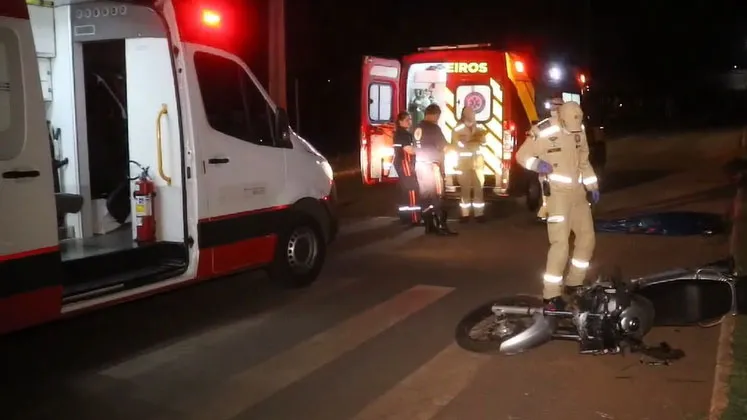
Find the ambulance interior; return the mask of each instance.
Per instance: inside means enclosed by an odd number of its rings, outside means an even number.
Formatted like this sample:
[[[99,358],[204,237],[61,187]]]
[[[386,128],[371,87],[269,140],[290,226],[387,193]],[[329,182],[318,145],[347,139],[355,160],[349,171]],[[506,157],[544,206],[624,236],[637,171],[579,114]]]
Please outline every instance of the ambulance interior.
[[[438,123],[447,140],[451,139],[452,130],[458,125],[464,106],[469,105],[475,110],[475,118],[478,123],[487,123],[492,117],[492,92],[490,84],[465,83],[457,86],[454,93],[447,86],[449,74],[445,63],[418,63],[410,66],[407,77],[406,94],[406,103],[415,125],[424,118],[424,111],[427,106],[433,103],[438,104],[442,111],[441,117]],[[455,152],[446,155],[445,169],[446,175],[456,175],[457,157]],[[457,180],[447,177],[447,189],[451,188],[451,184],[458,184]],[[484,171],[484,175],[494,175],[493,171],[487,165]],[[500,164],[492,164],[496,167],[500,168]]]
[[[410,66],[407,77],[406,100],[409,111],[413,117],[413,123],[416,124],[423,119],[425,107],[433,103],[439,105],[443,110],[447,105],[454,110],[454,118],[450,117],[450,113],[443,113],[439,123],[448,139],[461,114],[462,110],[469,100],[477,94],[483,98],[491,98],[491,89],[489,85],[476,85],[471,83],[457,86],[456,92],[451,92],[447,87],[448,73],[445,63],[418,63]],[[469,103],[476,111],[476,120],[481,123],[489,121],[491,116],[491,104],[488,99],[481,108],[479,104]]]
[[[166,33],[158,16],[148,8],[107,2],[89,2],[55,7],[29,6],[50,136],[57,209],[57,223],[64,270],[65,300],[70,302],[174,276],[184,271],[187,263],[181,166],[181,148],[173,73]],[[146,167],[156,186],[154,214],[156,218],[156,241],[141,245],[136,241],[134,181]]]

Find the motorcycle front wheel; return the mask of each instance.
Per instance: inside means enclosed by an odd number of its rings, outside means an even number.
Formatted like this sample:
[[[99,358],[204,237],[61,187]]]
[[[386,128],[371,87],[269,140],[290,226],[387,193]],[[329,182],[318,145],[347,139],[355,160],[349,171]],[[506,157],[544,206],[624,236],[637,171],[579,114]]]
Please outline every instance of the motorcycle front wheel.
[[[543,306],[542,299],[534,296],[516,295],[494,299],[477,307],[463,317],[457,325],[455,332],[455,340],[460,347],[471,352],[482,353],[500,353],[502,344],[511,338],[530,328],[536,321],[531,315],[506,315],[496,316],[491,309],[496,304],[508,306],[533,307]],[[514,354],[503,351],[504,354]],[[529,349],[525,348],[521,351]]]

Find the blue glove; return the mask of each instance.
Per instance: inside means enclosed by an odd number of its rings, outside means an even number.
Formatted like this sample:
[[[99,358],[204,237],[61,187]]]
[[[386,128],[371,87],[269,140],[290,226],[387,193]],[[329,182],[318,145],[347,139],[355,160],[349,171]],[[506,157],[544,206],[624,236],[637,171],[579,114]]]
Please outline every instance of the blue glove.
[[[591,193],[592,200],[593,204],[599,203],[598,202],[600,198],[600,194],[599,190],[592,190]]]
[[[539,160],[537,164],[537,173],[545,175],[553,172],[553,168],[551,164],[543,160]]]

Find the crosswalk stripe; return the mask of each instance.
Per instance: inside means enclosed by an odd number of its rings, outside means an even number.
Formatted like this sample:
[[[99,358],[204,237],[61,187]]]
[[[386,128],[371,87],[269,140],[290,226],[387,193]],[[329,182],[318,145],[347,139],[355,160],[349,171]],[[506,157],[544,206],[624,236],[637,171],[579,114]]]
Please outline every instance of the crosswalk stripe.
[[[377,241],[339,254],[337,258],[346,259],[360,256],[364,254],[368,254],[386,251],[403,244],[423,235],[424,233],[424,228],[414,227],[404,231],[396,236],[390,238]]]
[[[470,353],[460,348],[455,344],[451,344],[414,372],[364,408],[352,420],[409,420],[413,419],[426,420],[433,418],[471,383],[481,367],[491,358],[487,355]]]
[[[178,408],[185,413],[185,417],[194,420],[228,420],[290,385],[355,348],[452,292],[455,288],[427,285],[417,285],[359,314],[326,331],[320,333],[282,353],[233,377],[227,382],[213,390],[209,390],[207,401],[199,399],[188,400]]]
[[[204,332],[188,337],[173,344],[150,351],[100,371],[100,374],[117,379],[132,379],[176,360],[195,354],[208,347],[213,347],[225,340],[246,333],[264,323],[272,317],[286,310],[289,305],[297,306],[309,302],[331,295],[361,281],[356,277],[343,277],[335,280],[333,284],[321,284],[317,287],[305,290],[296,298],[283,305],[256,316],[216,328],[212,328]]]

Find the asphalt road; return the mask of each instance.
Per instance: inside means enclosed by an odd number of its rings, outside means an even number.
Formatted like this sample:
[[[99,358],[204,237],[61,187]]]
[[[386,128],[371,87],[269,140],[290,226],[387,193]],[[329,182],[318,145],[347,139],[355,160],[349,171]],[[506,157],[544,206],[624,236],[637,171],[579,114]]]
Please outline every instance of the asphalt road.
[[[518,203],[493,204],[487,225],[455,225],[461,234],[454,238],[424,237],[420,228],[406,230],[392,219],[395,191],[389,186],[362,188],[354,177],[340,182],[345,223],[320,280],[308,289],[289,291],[272,284],[260,273],[238,275],[0,338],[0,419],[142,420],[192,419],[219,420],[260,419],[278,420],[397,419],[553,419],[557,420],[626,419],[676,420],[705,418],[710,397],[718,329],[656,329],[650,336],[650,342],[664,341],[685,351],[686,358],[668,367],[645,367],[635,355],[599,357],[577,355],[576,344],[557,342],[515,357],[475,355],[461,350],[453,342],[454,325],[468,310],[498,295],[517,292],[538,293],[547,243],[544,226],[536,224]],[[678,238],[598,235],[594,267],[618,264],[626,275],[640,275],[679,266],[703,263],[723,257],[727,240],[722,237]],[[681,197],[676,206],[724,209],[726,196],[714,193]],[[628,185],[631,197],[625,204],[635,206],[635,185]]]

